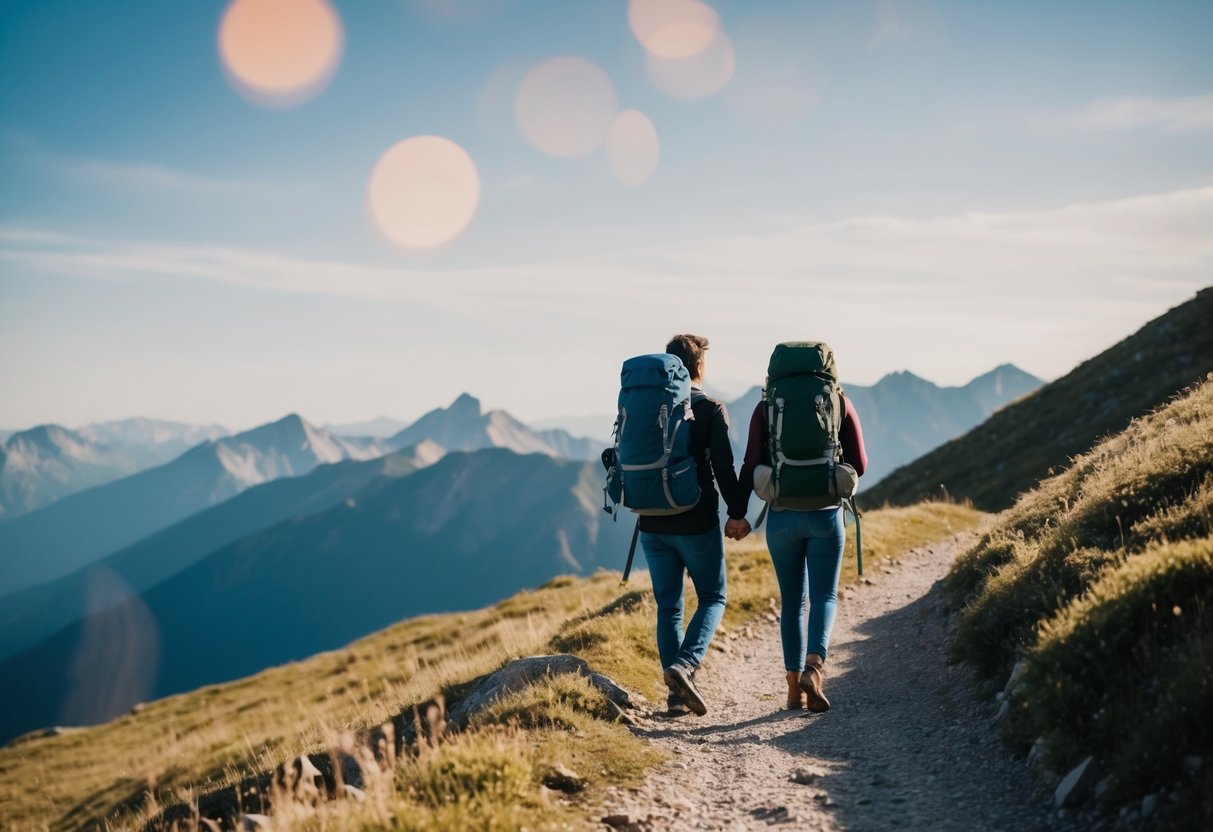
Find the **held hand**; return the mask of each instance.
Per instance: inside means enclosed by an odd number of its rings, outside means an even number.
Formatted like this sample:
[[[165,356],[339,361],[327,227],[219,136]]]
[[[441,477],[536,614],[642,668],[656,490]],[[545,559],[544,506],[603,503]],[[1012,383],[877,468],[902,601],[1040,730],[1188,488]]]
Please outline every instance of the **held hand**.
[[[751,530],[751,526],[745,518],[737,519],[730,518],[725,525],[724,533],[726,537],[736,540],[740,540],[747,536]]]

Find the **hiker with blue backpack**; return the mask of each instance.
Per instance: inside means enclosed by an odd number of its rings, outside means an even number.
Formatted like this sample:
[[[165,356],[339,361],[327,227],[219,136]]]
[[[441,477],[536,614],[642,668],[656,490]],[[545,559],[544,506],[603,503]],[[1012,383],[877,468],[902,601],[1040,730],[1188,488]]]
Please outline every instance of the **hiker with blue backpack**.
[[[606,494],[617,513],[620,503],[639,515],[633,546],[638,536],[648,564],[657,608],[656,643],[669,692],[667,702],[670,714],[705,714],[708,708],[693,679],[724,613],[726,598],[726,575],[717,486],[725,501],[732,530],[750,530],[745,518],[748,496],[739,485],[728,435],[728,415],[724,404],[706,395],[702,389],[708,340],[697,335],[675,335],[666,346],[666,353],[631,358],[623,364],[614,446],[603,453],[608,472]],[[683,633],[684,579],[689,574],[698,599],[698,608]]]
[[[821,342],[788,342],[777,345],[770,359],[763,398],[753,411],[740,479],[742,493],[747,502],[751,489],[768,504],[766,540],[781,594],[781,640],[788,687],[787,708],[824,712],[831,707],[822,686],[822,673],[837,604],[837,591],[845,540],[844,503],[854,512],[853,494],[867,462],[860,422],[853,403],[842,394],[832,348]],[[730,520],[725,532],[744,537],[745,528]],[[806,600],[808,611],[806,643]]]

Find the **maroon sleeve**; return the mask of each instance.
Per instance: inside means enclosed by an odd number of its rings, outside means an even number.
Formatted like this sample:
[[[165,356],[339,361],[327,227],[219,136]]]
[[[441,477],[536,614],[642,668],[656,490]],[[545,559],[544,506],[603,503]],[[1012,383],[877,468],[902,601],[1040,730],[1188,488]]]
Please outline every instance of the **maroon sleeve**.
[[[852,465],[861,477],[864,473],[868,463],[859,417],[850,399],[844,396],[844,416],[840,429],[840,441],[842,446],[844,461]]]
[[[743,460],[743,464],[752,468],[762,463],[762,458],[766,443],[766,438],[765,420],[763,411],[764,403],[759,400],[752,414],[749,425],[747,446]]]
[[[753,476],[755,467],[763,462],[767,441],[765,420],[763,410],[763,402],[759,401],[752,414],[749,425],[747,446],[738,478],[741,493],[738,498],[742,500],[742,505],[748,505],[749,499],[753,489]]]

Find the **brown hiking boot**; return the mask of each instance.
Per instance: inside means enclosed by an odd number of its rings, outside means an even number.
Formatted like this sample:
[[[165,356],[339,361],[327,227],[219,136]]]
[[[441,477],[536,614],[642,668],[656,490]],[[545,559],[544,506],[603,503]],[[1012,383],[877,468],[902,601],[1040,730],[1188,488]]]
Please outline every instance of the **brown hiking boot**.
[[[810,664],[801,675],[799,686],[806,696],[808,710],[817,713],[822,713],[829,710],[830,704],[822,689],[822,675],[821,670],[818,666]]]
[[[785,706],[785,710],[803,710],[805,706],[804,703],[804,693],[799,689],[801,673],[794,671],[788,671],[786,677],[788,682],[789,690]]]

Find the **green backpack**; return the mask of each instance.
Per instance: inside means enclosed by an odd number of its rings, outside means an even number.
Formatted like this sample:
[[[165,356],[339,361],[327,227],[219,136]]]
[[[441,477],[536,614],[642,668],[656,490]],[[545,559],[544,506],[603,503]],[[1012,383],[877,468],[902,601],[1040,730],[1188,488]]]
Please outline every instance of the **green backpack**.
[[[832,349],[824,342],[785,342],[776,346],[769,363],[764,399],[770,467],[769,480],[763,489],[770,505],[781,508],[812,510],[838,505],[853,495],[857,478],[854,469],[843,463],[839,434],[844,412],[844,405]]]

